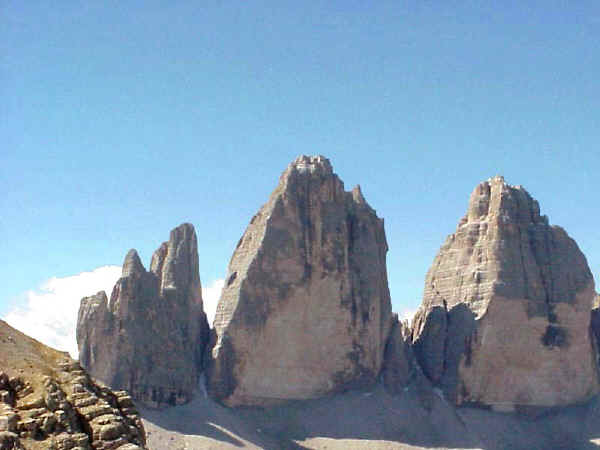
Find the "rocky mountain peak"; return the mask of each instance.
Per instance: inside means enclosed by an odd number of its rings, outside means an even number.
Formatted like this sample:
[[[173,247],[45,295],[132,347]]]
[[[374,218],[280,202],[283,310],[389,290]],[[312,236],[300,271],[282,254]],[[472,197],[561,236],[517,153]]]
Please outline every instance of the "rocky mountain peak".
[[[502,176],[496,176],[479,184],[473,191],[470,197],[468,210],[460,225],[464,225],[468,223],[478,223],[486,221],[494,221],[502,223],[521,223],[527,225],[531,223],[547,223],[547,217],[540,217],[540,210],[538,202],[521,186],[510,186]]]
[[[329,175],[333,174],[333,169],[329,159],[321,155],[313,156],[301,155],[288,166],[288,170],[284,174],[289,171],[295,171],[302,174],[306,174]]]
[[[193,296],[197,302],[199,299],[200,285],[197,242],[197,238],[193,225],[188,223],[184,223],[171,231],[169,241],[163,243],[155,252],[152,257],[151,270],[160,280],[161,291],[179,289],[187,289],[189,294]]]
[[[126,389],[137,399],[149,406],[183,403],[192,398],[202,366],[204,348],[208,339],[208,324],[203,309],[198,264],[197,244],[195,230],[191,224],[183,224],[171,231],[169,241],[162,244],[153,255],[149,273],[145,270],[136,251],[130,249],[125,259],[121,278],[115,284],[108,307],[104,292],[82,299],[77,326],[77,337],[81,363],[95,377],[114,388]]]
[[[146,272],[137,252],[135,249],[131,249],[126,255],[123,265],[122,270],[122,277],[137,276]]]
[[[597,370],[589,337],[590,311],[594,295],[594,282],[586,260],[576,244],[561,227],[549,226],[546,216],[541,216],[538,202],[522,187],[508,185],[502,177],[495,177],[479,184],[471,194],[467,214],[459,223],[458,229],[445,240],[426,277],[423,303],[413,322],[413,337],[415,353],[425,372],[434,383],[439,383],[450,397],[458,402],[471,401],[492,405],[537,405],[552,406],[582,400],[598,390]]]

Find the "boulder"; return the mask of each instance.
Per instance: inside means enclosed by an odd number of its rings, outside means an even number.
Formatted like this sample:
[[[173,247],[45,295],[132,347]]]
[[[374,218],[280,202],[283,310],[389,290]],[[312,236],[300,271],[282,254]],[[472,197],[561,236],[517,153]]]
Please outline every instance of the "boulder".
[[[326,158],[301,156],[288,166],[268,201],[252,219],[233,254],[215,318],[212,355],[208,377],[209,393],[227,405],[266,405],[294,399],[307,399],[374,382],[382,367],[385,345],[392,322],[391,308],[386,269],[387,246],[383,221],[367,203],[358,186],[348,193]]]
[[[467,214],[459,223],[457,230],[447,238],[436,257],[426,277],[423,302],[412,323],[415,357],[432,382],[442,388],[446,396],[457,404],[471,403],[488,405],[500,410],[511,410],[520,406],[560,406],[585,400],[597,393],[599,387],[597,362],[590,336],[590,312],[595,295],[593,278],[584,256],[573,239],[560,227],[549,225],[547,217],[540,215],[539,205],[523,187],[507,185],[502,177],[495,177],[477,186],[471,195]]]
[[[125,258],[121,278],[117,281],[109,302],[104,292],[82,299],[77,323],[77,338],[81,363],[92,376],[114,388],[129,391],[134,398],[151,407],[180,404],[189,401],[197,385],[202,366],[203,352],[208,339],[208,325],[203,307],[198,266],[198,256],[196,235],[192,224],[184,224],[171,231],[169,241],[162,244],[152,257],[150,271],[146,271],[136,251],[130,249]]]

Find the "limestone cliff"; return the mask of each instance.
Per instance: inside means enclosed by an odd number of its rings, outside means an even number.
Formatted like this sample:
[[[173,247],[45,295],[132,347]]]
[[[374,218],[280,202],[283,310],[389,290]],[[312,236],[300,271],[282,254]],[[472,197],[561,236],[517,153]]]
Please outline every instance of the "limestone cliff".
[[[139,416],[128,394],[124,392],[115,392],[93,382],[84,370],[66,354],[47,347],[12,328],[0,320],[0,449],[36,449],[41,448],[64,450],[75,448],[84,450],[101,449],[140,450],[145,447],[145,432]]]
[[[458,404],[472,402],[491,405],[499,409],[510,409],[519,405],[551,406],[568,404],[586,399],[598,391],[598,373],[590,336],[590,311],[595,294],[593,278],[584,256],[576,244],[561,227],[549,226],[547,217],[540,215],[538,203],[521,187],[507,185],[502,177],[495,177],[477,186],[471,195],[468,212],[440,249],[426,278],[423,303],[413,322],[413,342],[416,356],[427,376],[442,387],[448,396]]]
[[[215,331],[208,385],[211,394],[229,405],[263,405],[284,400],[312,398],[375,380],[381,369],[386,341],[392,321],[386,270],[387,246],[383,222],[365,200],[359,187],[348,193],[326,158],[301,156],[285,170],[269,200],[252,219],[233,254],[214,322]]]
[[[77,336],[81,364],[96,378],[114,388],[126,390],[136,399],[151,407],[169,404],[181,404],[191,399],[202,367],[203,352],[208,338],[208,324],[203,309],[198,264],[197,241],[193,225],[184,224],[171,231],[169,241],[162,244],[153,256],[150,271],[146,271],[135,250],[129,251],[124,261],[122,275],[115,285],[109,302],[104,292],[82,299],[78,317]]]

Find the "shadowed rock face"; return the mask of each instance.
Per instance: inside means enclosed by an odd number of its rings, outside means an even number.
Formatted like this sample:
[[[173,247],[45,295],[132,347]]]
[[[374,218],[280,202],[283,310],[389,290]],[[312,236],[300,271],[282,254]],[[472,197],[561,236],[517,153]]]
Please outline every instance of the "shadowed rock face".
[[[590,326],[592,335],[595,345],[595,352],[598,363],[600,368],[600,294],[596,293],[595,298],[593,304],[593,308],[591,312],[591,322]]]
[[[408,385],[410,381],[420,375],[418,368],[415,362],[410,340],[410,329],[407,322],[403,323],[399,321],[396,315],[395,315],[387,342],[385,347],[383,368],[382,369],[382,379],[384,386],[389,393],[393,395],[397,395],[403,392],[404,388]]]
[[[326,158],[301,156],[286,169],[269,200],[252,219],[232,257],[214,323],[215,332],[208,386],[212,395],[229,405],[263,405],[283,400],[313,398],[354,385],[372,382],[381,370],[385,344],[392,321],[385,262],[387,247],[383,222],[366,202],[359,187],[348,193]]]
[[[441,386],[449,397],[458,404],[472,402],[491,405],[501,409],[510,409],[518,405],[555,406],[584,400],[598,391],[598,373],[590,336],[590,311],[595,294],[593,278],[583,254],[563,229],[549,225],[546,216],[540,216],[538,203],[521,187],[507,185],[502,177],[496,177],[477,186],[471,195],[468,212],[440,249],[426,278],[423,303],[413,322],[413,339],[415,354],[425,373],[433,382]]]
[[[191,399],[202,367],[203,352],[208,338],[208,324],[203,310],[198,265],[197,241],[193,225],[184,224],[171,231],[169,242],[163,243],[153,256],[150,271],[145,270],[135,250],[129,250],[124,262],[122,276],[116,283],[109,303],[104,292],[82,299],[77,323],[77,338],[81,363],[91,375],[112,387],[129,391],[133,397],[149,406],[157,407],[166,404],[181,404]]]

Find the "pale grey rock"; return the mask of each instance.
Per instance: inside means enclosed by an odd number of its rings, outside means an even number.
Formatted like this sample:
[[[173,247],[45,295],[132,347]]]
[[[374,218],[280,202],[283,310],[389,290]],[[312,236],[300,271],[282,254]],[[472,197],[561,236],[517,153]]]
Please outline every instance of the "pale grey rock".
[[[593,278],[584,256],[576,244],[561,227],[549,226],[547,217],[540,215],[538,203],[522,187],[507,185],[502,177],[496,177],[478,185],[470,197],[468,212],[441,248],[427,275],[422,306],[412,322],[415,354],[426,375],[456,403],[476,403],[490,405],[501,410],[510,410],[520,406],[556,406],[582,401],[598,392],[598,369],[590,335],[590,311],[595,294]]]
[[[208,382],[209,392],[227,405],[264,405],[288,400],[313,398],[374,381],[382,368],[385,344],[392,324],[391,308],[386,271],[387,246],[383,222],[365,200],[359,187],[348,193],[326,158],[301,156],[285,170],[269,200],[252,219],[233,254],[214,322],[214,344]]]

